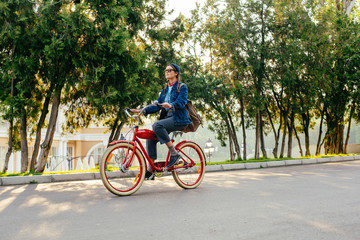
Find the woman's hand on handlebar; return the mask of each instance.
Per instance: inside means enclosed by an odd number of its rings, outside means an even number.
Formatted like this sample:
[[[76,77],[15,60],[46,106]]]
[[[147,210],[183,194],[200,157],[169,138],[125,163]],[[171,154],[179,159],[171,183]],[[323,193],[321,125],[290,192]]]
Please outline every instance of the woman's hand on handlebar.
[[[172,105],[168,103],[159,104],[156,100],[154,103],[147,106],[142,109],[126,109],[126,110],[129,116],[129,113],[137,114],[141,114],[143,110],[147,107],[152,106],[157,106],[165,108],[172,108]]]
[[[160,105],[161,107],[166,108],[172,108],[172,105],[168,103],[164,103]]]
[[[132,113],[139,113],[142,111],[139,109],[130,109],[128,110]]]

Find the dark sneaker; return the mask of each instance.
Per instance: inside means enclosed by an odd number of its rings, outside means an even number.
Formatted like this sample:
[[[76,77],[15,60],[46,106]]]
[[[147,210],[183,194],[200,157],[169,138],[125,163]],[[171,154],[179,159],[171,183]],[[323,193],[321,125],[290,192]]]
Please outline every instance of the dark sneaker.
[[[154,172],[151,172],[147,170],[145,174],[145,179],[148,180],[155,180],[155,176]]]
[[[168,168],[172,167],[178,163],[180,158],[181,158],[181,155],[180,154],[176,154],[178,155],[170,156],[170,159],[167,166]]]

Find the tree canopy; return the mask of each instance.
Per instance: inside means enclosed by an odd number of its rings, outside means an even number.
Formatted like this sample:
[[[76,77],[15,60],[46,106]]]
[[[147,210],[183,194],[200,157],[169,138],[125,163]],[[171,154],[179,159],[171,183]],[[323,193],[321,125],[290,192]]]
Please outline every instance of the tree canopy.
[[[65,130],[73,132],[92,123],[105,125],[111,130],[109,141],[119,138],[120,131],[126,120],[122,110],[126,107],[135,107],[155,98],[161,88],[162,72],[168,62],[178,62],[182,67],[182,77],[189,87],[189,96],[208,121],[211,130],[215,132],[222,145],[228,145],[231,159],[240,158],[246,159],[247,140],[246,129],[255,129],[255,158],[267,155],[264,137],[270,134],[274,135],[273,155],[277,157],[290,156],[294,138],[298,143],[302,154],[311,155],[309,130],[319,124],[319,131],[316,154],[324,147],[326,153],[345,153],[352,120],[360,121],[360,70],[360,36],[359,9],[354,0],[328,1],[251,0],[247,1],[231,0],[222,1],[208,0],[204,6],[198,5],[189,19],[181,15],[170,23],[166,19],[165,0],[116,0],[49,1],[10,0],[0,3],[0,86],[0,105],[3,119],[9,122],[9,148],[7,159],[12,151],[21,149],[22,163],[21,171],[34,170],[40,172],[44,169],[52,143],[60,105],[64,106],[66,119]],[[28,162],[28,136],[35,137],[34,149],[30,164]],[[305,148],[302,152],[300,134],[304,134]],[[47,127],[46,136],[41,137],[41,129]]]

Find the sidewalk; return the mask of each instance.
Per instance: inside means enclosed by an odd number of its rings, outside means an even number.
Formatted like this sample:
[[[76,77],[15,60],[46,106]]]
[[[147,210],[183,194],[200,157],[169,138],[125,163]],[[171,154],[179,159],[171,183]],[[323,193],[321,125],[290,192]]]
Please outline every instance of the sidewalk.
[[[360,155],[356,155],[352,156],[335,157],[321,158],[299,159],[290,160],[274,161],[267,162],[247,163],[230,164],[216,165],[206,165],[206,172],[228,171],[233,170],[239,170],[254,169],[276,167],[292,166],[297,165],[316,164],[333,162],[352,161],[356,160],[360,160]],[[47,175],[27,176],[0,177],[0,186],[4,186],[26,184],[48,183],[55,182],[76,181],[89,180],[100,179],[100,175],[99,172],[91,173],[82,173],[60,174]]]

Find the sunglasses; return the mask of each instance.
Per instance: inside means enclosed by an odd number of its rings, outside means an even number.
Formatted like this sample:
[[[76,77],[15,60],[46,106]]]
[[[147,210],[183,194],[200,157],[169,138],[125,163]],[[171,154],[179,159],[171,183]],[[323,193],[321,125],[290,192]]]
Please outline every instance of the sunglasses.
[[[168,72],[174,71],[175,73],[175,70],[173,69],[165,69],[164,72],[170,73]]]

